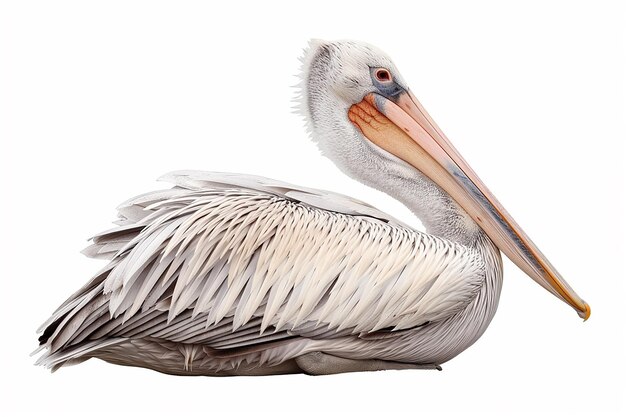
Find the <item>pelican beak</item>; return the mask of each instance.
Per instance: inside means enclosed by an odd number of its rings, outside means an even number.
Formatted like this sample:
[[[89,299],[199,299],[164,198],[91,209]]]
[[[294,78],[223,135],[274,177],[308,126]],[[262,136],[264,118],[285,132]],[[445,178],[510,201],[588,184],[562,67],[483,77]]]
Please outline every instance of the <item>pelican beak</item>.
[[[590,315],[590,306],[580,298],[549,262],[478,177],[431,118],[413,94],[405,90],[390,99],[375,93],[368,94],[361,102],[354,105],[349,110],[348,117],[370,141],[408,163],[423,173],[449,194],[473,219],[485,232],[505,255],[529,276],[543,287],[575,309],[581,318],[588,319]]]

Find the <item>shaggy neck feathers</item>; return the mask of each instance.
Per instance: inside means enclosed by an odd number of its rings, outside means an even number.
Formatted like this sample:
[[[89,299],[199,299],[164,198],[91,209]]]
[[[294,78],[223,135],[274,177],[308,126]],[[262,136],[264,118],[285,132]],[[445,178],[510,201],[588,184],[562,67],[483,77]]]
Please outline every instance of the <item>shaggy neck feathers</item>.
[[[302,60],[303,64],[300,87],[299,106],[300,112],[304,117],[313,141],[317,143],[323,155],[329,158],[347,175],[369,186],[384,192],[405,204],[422,222],[428,233],[465,245],[472,246],[483,232],[463,209],[444,191],[427,177],[405,162],[370,142],[349,120],[347,116],[348,109],[351,104],[338,94],[333,86],[337,83],[338,75],[342,70],[342,61],[336,57],[340,55],[339,46],[312,41]],[[341,84],[341,91],[360,88],[356,79],[354,86]]]

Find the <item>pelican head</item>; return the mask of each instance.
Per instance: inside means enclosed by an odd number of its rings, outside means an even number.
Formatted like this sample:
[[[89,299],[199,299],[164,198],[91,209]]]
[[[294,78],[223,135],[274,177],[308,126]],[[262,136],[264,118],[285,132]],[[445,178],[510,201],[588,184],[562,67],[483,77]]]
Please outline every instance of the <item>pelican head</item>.
[[[406,204],[419,216],[429,232],[469,245],[475,235],[484,232],[505,255],[536,282],[575,309],[581,318],[588,319],[591,309],[572,289],[502,206],[461,156],[411,92],[391,59],[378,49],[365,43],[350,41],[329,42],[313,40],[304,56],[300,107],[313,138],[318,144],[322,152],[347,174],[366,184],[390,194]]]

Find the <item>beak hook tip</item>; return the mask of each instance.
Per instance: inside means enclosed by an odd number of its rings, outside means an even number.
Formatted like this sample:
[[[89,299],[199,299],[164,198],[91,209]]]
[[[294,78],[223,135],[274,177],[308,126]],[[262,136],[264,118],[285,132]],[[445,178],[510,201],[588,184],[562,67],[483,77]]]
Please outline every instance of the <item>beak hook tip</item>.
[[[587,321],[589,318],[591,314],[591,310],[589,305],[584,301],[583,302],[584,306],[584,310],[583,311],[579,311],[578,313],[581,318],[583,318],[583,322]]]

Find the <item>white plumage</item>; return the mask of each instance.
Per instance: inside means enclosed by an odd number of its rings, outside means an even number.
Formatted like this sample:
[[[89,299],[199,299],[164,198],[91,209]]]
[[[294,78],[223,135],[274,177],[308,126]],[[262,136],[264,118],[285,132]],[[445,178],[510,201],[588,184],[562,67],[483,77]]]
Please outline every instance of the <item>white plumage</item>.
[[[368,205],[338,194],[303,188],[259,177],[207,172],[177,172],[163,178],[178,185],[173,189],[144,194],[119,206],[120,226],[93,237],[93,244],[83,252],[89,256],[111,260],[109,265],[80,291],[69,299],[44,326],[64,318],[47,341],[51,351],[40,359],[40,363],[53,367],[63,364],[68,357],[54,352],[103,336],[115,337],[119,343],[136,338],[161,338],[173,343],[202,344],[218,349],[231,349],[301,336],[308,337],[326,333],[334,336],[368,334],[384,329],[404,330],[442,319],[464,308],[476,295],[484,278],[484,263],[477,253],[468,251],[460,245],[413,230]]]
[[[503,244],[508,255],[543,274],[532,277],[585,314],[587,305],[565,290],[556,273],[543,269],[545,263],[499,206],[474,178],[465,176],[464,166],[448,148],[444,164],[414,145],[425,146],[436,156],[443,138],[421,109],[414,110],[407,88],[389,59],[381,51],[362,43],[313,41],[304,59],[301,106],[311,134],[324,153],[346,173],[401,200],[419,216],[430,234],[416,231],[371,206],[345,196],[248,175],[183,171],[163,177],[176,186],[136,197],[120,205],[118,227],[92,237],[93,244],[83,252],[89,256],[108,260],[107,266],[63,304],[41,328],[40,347],[46,351],[37,362],[53,369],[95,357],[117,364],[148,367],[163,372],[186,375],[252,375],[303,372],[318,374],[366,370],[436,368],[471,345],[485,330],[496,311],[502,283],[502,265],[499,252],[490,237]],[[416,127],[396,115],[393,128],[386,117],[390,105],[404,106],[426,133],[414,134]],[[456,199],[459,188],[446,177],[449,173],[475,197]],[[496,220],[483,224],[485,213]],[[430,177],[421,172],[422,167],[433,173]],[[488,234],[495,227],[499,234]]]

